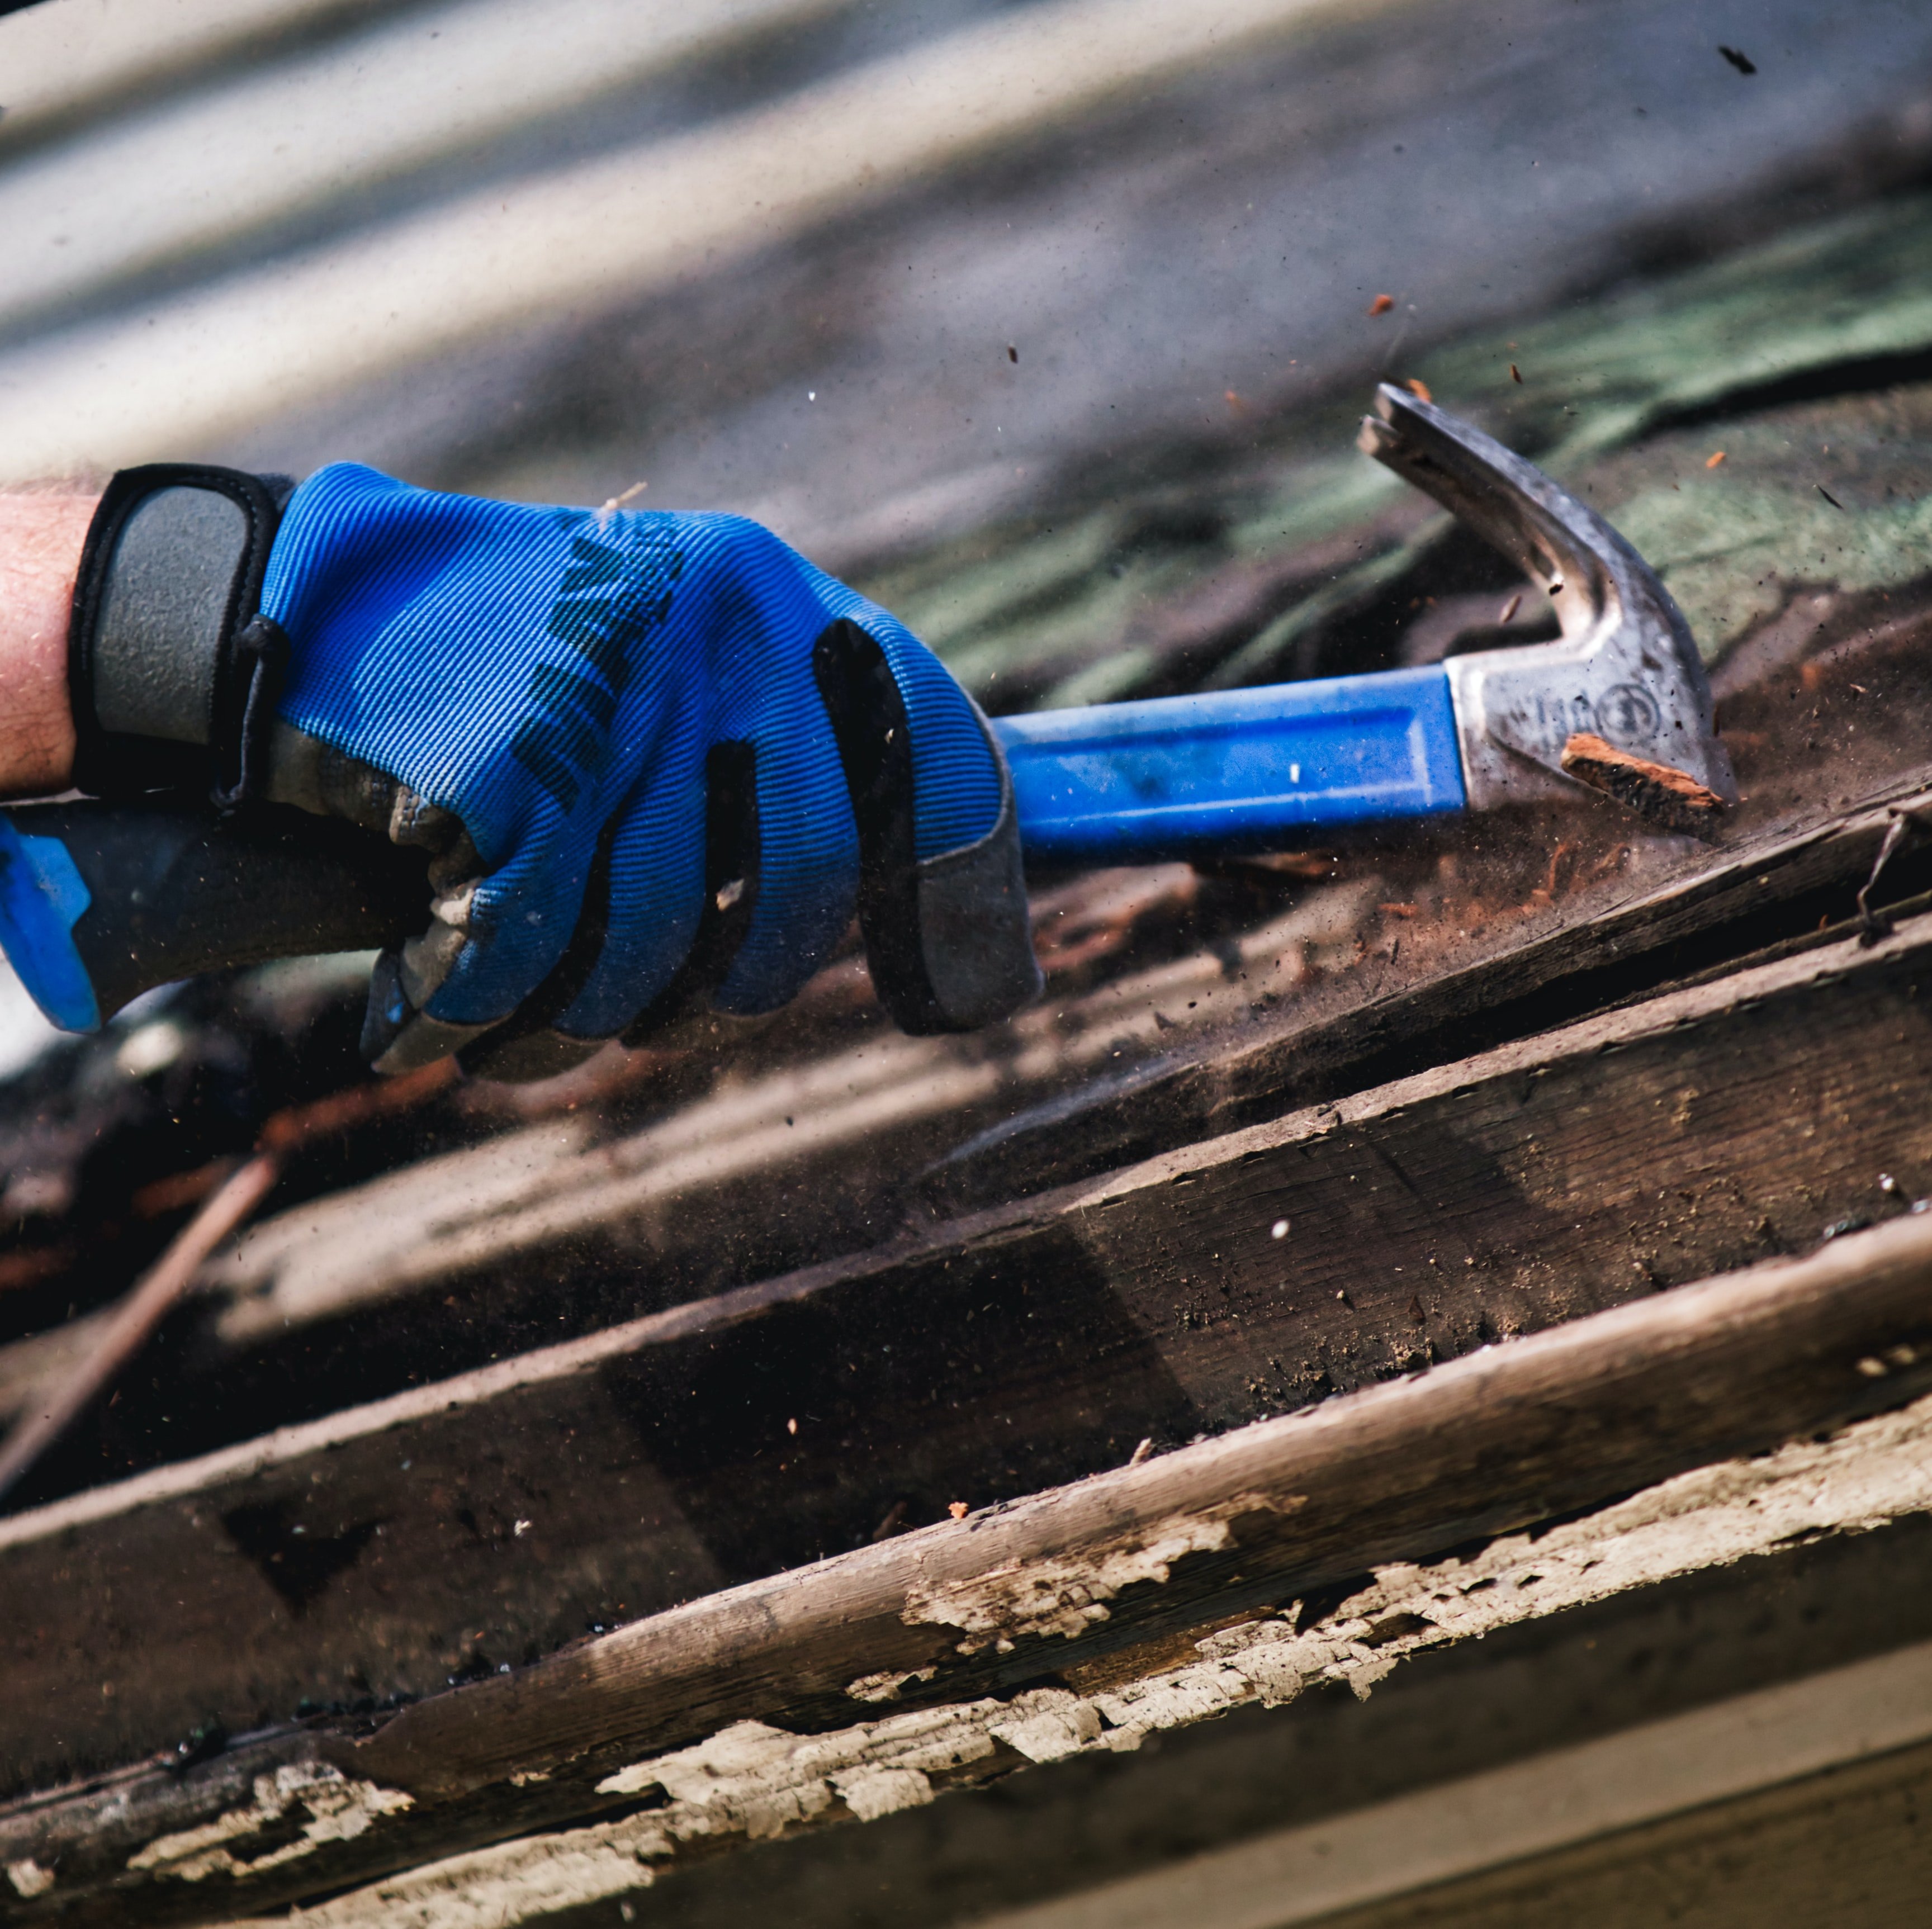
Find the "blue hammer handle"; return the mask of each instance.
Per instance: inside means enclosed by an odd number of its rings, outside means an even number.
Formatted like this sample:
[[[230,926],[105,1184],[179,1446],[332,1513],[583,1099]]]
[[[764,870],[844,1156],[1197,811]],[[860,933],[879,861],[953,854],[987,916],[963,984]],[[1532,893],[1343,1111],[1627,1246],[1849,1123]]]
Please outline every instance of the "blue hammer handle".
[[[1003,718],[992,724],[1010,761],[1025,855],[1038,866],[1130,864],[1199,853],[1295,847],[1348,826],[1460,809],[1466,797],[1448,676],[1435,668]],[[274,808],[221,819],[202,805],[153,802],[28,806],[0,814],[0,945],[44,1013],[63,1030],[91,1030],[143,990],[204,970],[284,956],[393,944],[420,925],[424,892],[422,858],[346,826]]]
[[[1209,852],[1291,848],[1349,826],[1460,810],[1466,796],[1448,678],[1439,666],[1425,668],[1003,717],[992,724],[1011,768],[1023,849],[1030,862],[1058,865],[1132,864]]]
[[[208,971],[291,956],[394,944],[422,926],[428,888],[422,854],[406,852],[351,825],[274,806],[221,817],[207,803],[148,800],[136,802],[80,802],[27,806],[0,813],[0,946],[44,1015],[63,1030],[91,1031],[145,990]]]

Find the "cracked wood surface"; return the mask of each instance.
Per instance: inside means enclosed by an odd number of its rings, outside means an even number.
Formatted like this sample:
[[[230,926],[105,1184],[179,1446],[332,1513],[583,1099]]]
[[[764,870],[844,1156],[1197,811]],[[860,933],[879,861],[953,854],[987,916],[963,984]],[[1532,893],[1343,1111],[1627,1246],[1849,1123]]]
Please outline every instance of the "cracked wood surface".
[[[376,1877],[376,1887],[322,1906],[325,1923],[406,1922],[429,1929],[530,1920],[648,1884],[681,1861],[848,1818],[877,1819],[1012,1766],[1137,1748],[1145,1736],[1335,1681],[1364,1694],[1408,1655],[1831,1534],[1869,1531],[1932,1508],[1927,1468],[1932,1352],[1932,1215],[1914,1214],[1817,1252],[1659,1296],[1423,1375],[649,1618],[535,1667],[418,1704],[361,1741],[318,1730],[245,1742],[202,1768],[114,1778],[104,1789],[17,1804],[0,1822],[20,1919],[192,1921]],[[1765,1455],[1765,1444],[1893,1408]],[[1524,1536],[1511,1528],[1564,1512],[1577,1516]],[[1632,1497],[1587,1511],[1587,1496],[1634,1488]],[[898,1649],[893,1680],[860,1670]]]
[[[1124,1462],[1143,1436],[1169,1443],[1382,1378],[1814,1240],[1829,1226],[1886,1214],[1932,1187],[1932,1133],[1919,1102],[1932,1055],[1922,981],[1932,970],[1932,918],[1916,919],[1874,946],[1846,939],[968,1221],[920,1240],[722,1294],[0,1522],[8,1772],[14,1787],[136,1756],[215,1717],[237,1732],[314,1702],[434,1692],[449,1678],[531,1661],[594,1624],[632,1619],[968,1503],[1004,1500]]]

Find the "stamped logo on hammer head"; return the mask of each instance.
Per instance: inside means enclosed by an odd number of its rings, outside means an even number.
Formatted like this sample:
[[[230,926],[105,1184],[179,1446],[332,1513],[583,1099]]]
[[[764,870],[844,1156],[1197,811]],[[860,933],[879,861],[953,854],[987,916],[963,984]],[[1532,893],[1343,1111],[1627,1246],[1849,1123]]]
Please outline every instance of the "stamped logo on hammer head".
[[[1625,682],[1613,685],[1596,700],[1594,707],[1596,732],[1613,742],[1651,740],[1658,734],[1663,722],[1659,706],[1652,694],[1637,684]]]

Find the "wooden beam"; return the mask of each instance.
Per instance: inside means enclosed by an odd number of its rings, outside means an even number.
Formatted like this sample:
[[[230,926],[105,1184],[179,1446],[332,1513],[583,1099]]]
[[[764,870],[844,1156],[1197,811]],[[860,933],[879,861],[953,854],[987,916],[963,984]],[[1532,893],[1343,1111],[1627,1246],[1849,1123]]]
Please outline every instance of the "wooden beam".
[[[35,1881],[59,1869],[43,1901],[71,1922],[206,1919],[433,1864],[328,1910],[325,1922],[382,1921],[382,1910],[458,1898],[477,1919],[517,1922],[647,1882],[652,1861],[704,1857],[790,1828],[888,1812],[1011,1766],[1106,1748],[1330,1679],[1368,1686],[1404,1656],[1805,1540],[1932,1510],[1932,1400],[1763,1455],[1757,1448],[1899,1401],[1932,1383],[1932,1214],[1915,1214],[1796,1260],[1661,1294],[1424,1374],[654,1616],[533,1666],[418,1703],[358,1739],[353,1730],[266,1736],[188,1772],[154,1772],[18,1806],[0,1818],[0,1858]],[[1522,1538],[1491,1538],[1611,1490],[1633,1496]]]
[[[1932,1058],[1923,982],[1932,971],[1932,920],[1916,920],[1875,946],[1846,942],[1655,1000],[850,1259],[719,1295],[0,1522],[0,1743],[13,1788],[129,1760],[216,1717],[237,1732],[316,1704],[375,1704],[536,1658],[582,1634],[929,1521],[1119,1466],[1145,1437],[1162,1445],[1230,1428],[1816,1240],[1837,1222],[1892,1214],[1932,1187],[1932,1125],[1921,1102]]]
[[[1864,1922],[1907,1923],[1922,1912],[1932,1840],[1906,1818],[1932,1792],[1932,1648],[1920,1645],[1380,1804],[1330,1822],[1286,1831],[1054,1901],[982,1918],[982,1929],[1192,1929],[1210,1894],[1217,1929],[1282,1929],[1320,1922],[1331,1929],[1413,1929],[1448,1918],[1467,1929],[1557,1921],[1600,1925],[1655,1919],[1660,1895],[1682,1903],[1687,1862],[1702,1860],[1724,1929],[1778,1922],[1840,1920],[1852,1896],[1868,1907],[1882,1894],[1892,1906],[1851,1910]],[[1792,1912],[1785,1882],[1802,1871],[1816,1913]],[[1680,1864],[1676,1882],[1660,1880],[1655,1862],[1667,1856]],[[1558,1905],[1551,1894],[1558,1880],[1569,1892]]]
[[[413,1790],[452,1794],[610,1746],[646,1753],[738,1720],[845,1695],[858,1662],[908,1672],[894,1697],[910,1703],[1003,1690],[1208,1614],[1272,1600],[1540,1520],[1703,1463],[1881,1408],[1932,1384],[1932,1220],[1918,1214],[1852,1243],[1652,1298],[1408,1378],[981,1514],[962,1535],[943,1526],[699,1601],[511,1677],[410,1708],[340,1757]]]
[[[1129,1094],[1100,1093],[1076,1114],[1020,1120],[950,1168],[952,1196],[964,1204],[1027,1190],[1028,1169],[1062,1172],[1069,1160],[1096,1172],[1113,1157],[1138,1156],[1414,1073],[1473,1052],[1544,1030],[1691,978],[1733,969],[1762,949],[1784,955],[1843,936],[1857,914],[1856,898],[1895,820],[1932,812],[1931,772],[1916,771],[1838,816],[1764,832],[1588,917],[1525,931],[1490,955],[1423,983],[1355,1002],[1312,1023],[1264,1030],[1251,1042],[1177,1065]],[[1932,856],[1921,842],[1886,874],[1876,901],[1891,904],[1932,886]]]
[[[454,1372],[643,1307],[694,1298],[842,1252],[896,1228],[1039,1190],[1042,1172],[1069,1180],[1456,1060],[1706,970],[1721,970],[1767,945],[1797,948],[1844,936],[1894,810],[1932,802],[1922,774],[1891,801],[1751,842],[1595,916],[1552,930],[1531,921],[1492,956],[1427,982],[1364,1000],[1360,976],[1295,993],[1294,1022],[1270,1017],[1268,986],[1300,985],[1302,951],[1341,915],[1333,904],[1290,915],[1240,940],[1238,971],[1205,953],[1048,1011],[1008,1043],[867,1037],[856,1046],[736,1084],[628,1136],[602,1139],[575,1113],[295,1210],[265,1226],[217,1270],[200,1318],[172,1330],[156,1371],[130,1384],[98,1434],[78,1438],[53,1475],[68,1486],[89,1483],[128,1445],[158,1460],[188,1458],[274,1426]],[[72,1340],[61,1329],[0,1350],[0,1408],[17,1400]],[[1221,1028],[1160,1056],[1158,1014],[1193,998]],[[1887,867],[1877,902],[1892,904],[1932,883],[1932,858],[1908,846]],[[1706,1258],[1712,1268],[1756,1256],[1762,1245]],[[1125,1084],[1112,1068],[1120,1044],[1136,1063]],[[1278,1391],[1302,1384],[1298,1360]]]

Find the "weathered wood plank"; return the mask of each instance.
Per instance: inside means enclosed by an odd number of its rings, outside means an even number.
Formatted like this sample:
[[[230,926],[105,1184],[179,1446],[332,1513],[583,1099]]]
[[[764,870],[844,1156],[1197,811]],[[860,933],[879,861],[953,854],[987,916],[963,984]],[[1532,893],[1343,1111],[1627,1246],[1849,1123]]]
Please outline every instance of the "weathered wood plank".
[[[14,1787],[133,1757],[215,1717],[238,1732],[296,1708],[434,1692],[449,1678],[530,1661],[583,1632],[866,1542],[873,1535],[1118,1466],[1143,1436],[1168,1442],[1225,1428],[1816,1240],[1834,1222],[1893,1212],[1932,1185],[1932,1126],[1921,1102],[1932,1058],[1923,980],[1932,976],[1932,919],[1868,949],[1846,942],[1661,999],[875,1252],[704,1300],[0,1522],[0,1738]]]
[[[115,1412],[75,1440],[50,1478],[69,1486],[95,1478],[107,1448],[176,1459],[298,1418],[658,1306],[772,1274],[898,1228],[1038,1190],[1042,1171],[1072,1179],[1402,1076],[1567,1021],[1690,973],[1719,968],[1767,943],[1816,942],[1819,922],[1848,920],[1891,817],[1883,802],[1845,817],[1767,836],[1574,925],[1549,913],[1472,965],[1366,1000],[1360,970],[1309,994],[1310,961],[1354,928],[1362,895],[1354,886],[1246,934],[1220,958],[1203,952],[1034,1017],[1012,1039],[934,1042],[872,1037],[846,1052],[746,1080],[631,1136],[599,1142],[574,1114],[287,1214],[222,1268],[202,1326],[185,1320]],[[1875,902],[1894,902],[1932,882],[1932,856],[1909,848],[1892,860]],[[0,1352],[0,1388],[23,1386],[58,1332]],[[1160,1028],[1192,999],[1220,1026],[1210,1039]],[[1282,1018],[1265,1000],[1294,988],[1300,1018]],[[1894,788],[1906,806],[1924,799],[1922,779]],[[1032,1090],[1052,1096],[988,1128]],[[1133,1069],[1124,1081],[1108,1070],[1118,1048]],[[772,1558],[807,1558],[820,1546],[808,1540]]]
[[[1537,1929],[1556,1921],[1570,1929],[1614,1929],[1658,1918],[1696,1920],[1702,1929],[1754,1929],[1774,1922],[1783,1929],[1828,1929],[1853,1921],[1865,1929],[1913,1929],[1922,1919],[1932,1872],[1932,1747],[1922,1744],[1683,1813],[1454,1882],[1444,1881],[1412,1896],[1324,1916],[1322,1929]],[[1077,1920],[989,1924],[987,1929],[1084,1929]],[[1127,1918],[1136,1929],[1161,1929],[1160,1916],[1153,1910]]]
[[[1388,1802],[1456,1795],[1466,1778],[1639,1730],[1719,1704],[1764,1732],[1757,1694],[1792,1688],[1868,1752],[1929,1711],[1900,1682],[1880,1696],[1882,1720],[1868,1725],[1841,1671],[1927,1642],[1932,1613],[1921,1586],[1932,1518],[1908,1510],[1877,1531],[1846,1532],[1815,1502],[1795,1520],[1778,1497],[1805,1468],[1820,1490],[1859,1481],[1869,1522],[1885,1456],[1873,1436],[1908,1426],[1921,1407],[1774,1456],[1781,1476],[1760,1485],[1763,1461],[1703,1470],[1611,1510],[1490,1545],[1480,1554],[1402,1569],[1327,1611],[1311,1603],[1296,1617],[1298,1660],[1282,1671],[1279,1623],[1180,1636],[1158,1655],[1123,1654],[1075,1675],[1076,1701],[1030,1690],[1029,1702],[1057,1702],[1060,1740],[1079,1733],[1082,1702],[1102,1714],[1101,1732],[1070,1757],[1021,1763],[990,1792],[914,1807],[854,1826],[808,1826],[730,1852],[652,1858],[656,1882],[632,1906],[658,1929],[736,1929],[782,1894],[792,1929],[932,1929],[1092,1892],[1174,1866],[1178,1859],[1252,1846],[1265,1855],[1285,1829],[1357,1829]],[[479,1879],[461,1886],[418,1870],[341,1898],[316,1929],[346,1929],[358,1916],[398,1929],[403,1908],[445,1899],[481,1912],[503,1874],[557,1867],[574,1832],[506,1843],[470,1863]],[[1798,1537],[1769,1547],[1761,1524],[1747,1554],[1734,1533],[1756,1501]],[[1660,1574],[1653,1560],[1666,1534],[1699,1566]],[[1588,1561],[1608,1595],[1580,1604],[1568,1583]],[[1462,1632],[1394,1630],[1431,1620],[1455,1602]],[[1299,1694],[1282,1698],[1324,1642],[1333,1658]],[[1780,1779],[1778,1759],[1748,1745],[1742,1752],[1766,1783]],[[1241,1698],[1256,1676],[1274,1679],[1269,1706]],[[1488,1804],[1459,1844],[1492,1840]],[[1491,1615],[1480,1643],[1461,1614],[1481,1606]],[[716,1820],[729,1814],[730,1784],[709,1788]],[[586,1912],[590,1924],[622,1913],[608,1900]],[[1196,1882],[1182,1913],[1191,1923],[1203,1890]],[[1711,1504],[1720,1482],[1732,1483],[1728,1504]]]
[[[964,1538],[939,1527],[789,1576],[729,1591],[520,1673],[406,1709],[342,1757],[416,1790],[453,1792],[604,1747],[618,1729],[627,1748],[650,1750],[775,1707],[795,1712],[844,1694],[856,1661],[938,1672],[899,1685],[905,1702],[957,1698],[965,1686],[1001,1689],[1174,1625],[1190,1606],[1226,1612],[1568,1510],[1597,1497],[1884,1406],[1932,1382],[1932,1226],[1917,1215],[1852,1243],[1623,1307],[1302,1415],[1289,1416],[976,1516]]]
[[[506,1835],[524,1838],[391,1882],[330,1912],[345,1925],[457,1894],[491,1920],[521,1921],[650,1881],[644,1863],[716,1854],[773,1828],[885,1812],[1004,1768],[1099,1749],[1330,1679],[1368,1685],[1405,1656],[1805,1540],[1932,1509],[1924,1449],[1932,1401],[1757,1457],[1702,1464],[1906,1399],[1932,1380],[1932,1216],[1914,1215],[1814,1255],[1661,1295],[1408,1380],[659,1615],[528,1670],[418,1704],[370,1735],[266,1737],[204,1768],[18,1807],[0,1819],[0,1850],[12,1865],[62,1870],[71,1921],[195,1919],[323,1890]],[[1630,1489],[1632,1498],[1524,1537],[1474,1540]]]
[[[1108,1158],[1138,1157],[1294,1106],[1311,1105],[1446,1062],[1451,1056],[1534,1034],[1672,982],[1747,958],[1755,950],[1849,922],[1894,814],[1924,812],[1932,797],[1916,774],[1845,815],[1765,836],[1594,916],[1530,933],[1463,968],[1359,1004],[1314,1024],[1282,1027],[1221,1053],[1173,1066],[1125,1094],[1098,1094],[1074,1116],[1018,1117],[1000,1134],[955,1160],[948,1176],[961,1203],[1028,1190],[1030,1172],[1102,1169]],[[1932,884],[1932,866],[1922,848],[1886,874],[1874,902],[1894,902]]]

